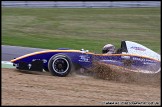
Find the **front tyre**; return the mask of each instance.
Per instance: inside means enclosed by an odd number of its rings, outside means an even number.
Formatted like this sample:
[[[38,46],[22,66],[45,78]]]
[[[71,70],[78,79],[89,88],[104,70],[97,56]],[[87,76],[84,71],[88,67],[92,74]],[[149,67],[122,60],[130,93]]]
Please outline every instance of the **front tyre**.
[[[71,65],[72,65],[70,60],[66,55],[58,54],[59,55],[55,55],[51,57],[48,63],[48,68],[52,75],[57,76],[64,77],[68,75],[71,70]]]

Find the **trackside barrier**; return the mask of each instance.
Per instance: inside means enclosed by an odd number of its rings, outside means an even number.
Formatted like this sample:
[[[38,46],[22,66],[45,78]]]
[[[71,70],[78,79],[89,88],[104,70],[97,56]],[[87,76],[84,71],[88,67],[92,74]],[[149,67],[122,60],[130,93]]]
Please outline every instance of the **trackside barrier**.
[[[37,8],[37,7],[46,8],[118,8],[135,7],[159,7],[161,6],[161,2],[159,1],[91,1],[93,2],[87,1],[67,1],[69,2],[63,1],[2,1],[1,5],[3,6],[1,7],[30,7],[28,8],[32,7]]]

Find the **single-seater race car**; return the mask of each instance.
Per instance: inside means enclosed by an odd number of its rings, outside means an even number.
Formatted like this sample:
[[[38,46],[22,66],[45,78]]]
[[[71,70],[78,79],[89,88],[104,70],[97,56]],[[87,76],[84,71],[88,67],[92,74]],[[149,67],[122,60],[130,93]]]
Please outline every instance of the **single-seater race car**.
[[[125,68],[130,70],[130,72],[134,72],[151,73],[157,73],[161,71],[161,59],[159,54],[144,46],[138,43],[130,41],[121,41],[121,46],[116,53],[112,54],[96,54],[83,49],[79,50],[68,49],[66,48],[60,48],[56,50],[47,50],[43,51],[35,52],[21,56],[12,60],[11,61],[16,68],[20,70],[24,70],[35,71],[47,71],[51,72],[51,74],[55,76],[59,76],[63,77],[68,75],[72,69],[72,68],[76,66],[80,68],[91,68],[94,62],[101,62],[105,64],[112,65],[115,67],[120,67]]]

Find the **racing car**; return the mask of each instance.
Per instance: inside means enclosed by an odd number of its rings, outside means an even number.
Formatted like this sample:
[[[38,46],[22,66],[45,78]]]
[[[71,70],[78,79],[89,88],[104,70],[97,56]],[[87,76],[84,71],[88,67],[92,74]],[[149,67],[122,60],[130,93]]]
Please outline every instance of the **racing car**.
[[[72,68],[77,66],[77,67],[86,69],[91,68],[94,62],[101,62],[105,64],[112,65],[114,65],[114,67],[120,67],[128,69],[130,69],[130,72],[142,71],[140,72],[144,73],[157,73],[161,71],[161,59],[159,54],[148,48],[138,43],[130,41],[121,41],[121,46],[116,53],[112,54],[96,54],[87,50],[81,49],[82,50],[77,50],[66,48],[61,48],[54,50],[48,50],[35,52],[31,53],[12,59],[11,61],[16,68],[20,70],[37,71],[41,71],[41,72],[45,71],[49,71],[53,76],[58,76],[62,77],[66,76],[71,72]]]

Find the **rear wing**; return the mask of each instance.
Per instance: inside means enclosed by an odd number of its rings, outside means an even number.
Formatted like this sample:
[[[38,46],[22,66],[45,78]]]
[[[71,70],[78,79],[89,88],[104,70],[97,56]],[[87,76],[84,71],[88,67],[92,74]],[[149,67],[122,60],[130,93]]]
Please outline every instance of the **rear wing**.
[[[130,41],[122,41],[121,44],[121,51],[128,54],[134,54],[142,56],[144,56],[148,57],[153,58],[160,61],[161,59],[160,55],[152,50],[138,43]]]

